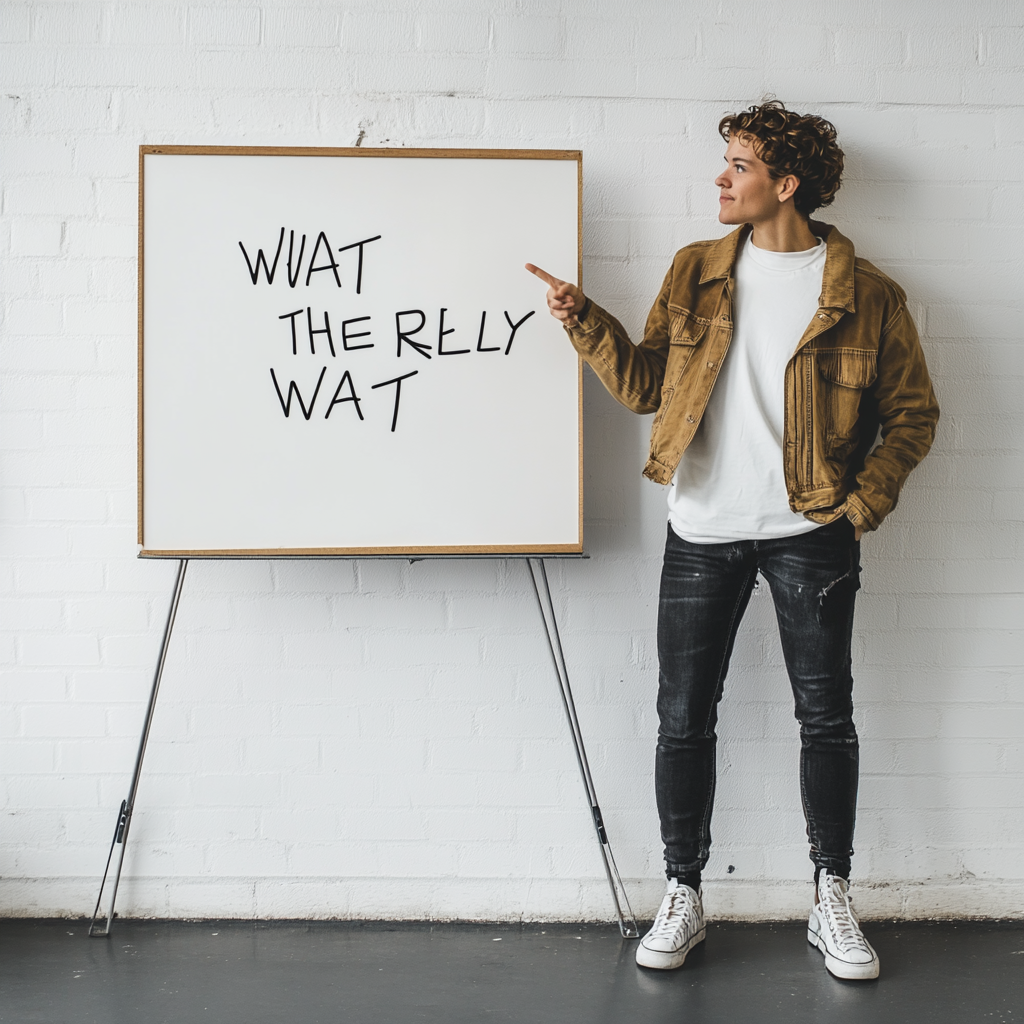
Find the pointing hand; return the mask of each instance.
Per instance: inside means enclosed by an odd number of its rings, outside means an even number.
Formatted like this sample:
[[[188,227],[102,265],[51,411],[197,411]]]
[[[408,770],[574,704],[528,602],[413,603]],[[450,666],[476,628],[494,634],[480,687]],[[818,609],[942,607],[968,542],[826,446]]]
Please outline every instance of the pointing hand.
[[[548,285],[547,301],[551,314],[559,320],[565,321],[573,317],[582,310],[586,300],[581,290],[574,284],[560,280],[535,265],[528,263],[524,267]]]

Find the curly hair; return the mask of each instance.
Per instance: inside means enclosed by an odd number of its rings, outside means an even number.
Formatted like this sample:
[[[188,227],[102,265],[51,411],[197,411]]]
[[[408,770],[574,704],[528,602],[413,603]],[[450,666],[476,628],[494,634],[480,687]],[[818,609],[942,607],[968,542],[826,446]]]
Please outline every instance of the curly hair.
[[[836,142],[837,132],[830,122],[817,115],[802,115],[789,110],[777,99],[753,106],[740,113],[727,115],[719,122],[719,132],[727,142],[731,137],[751,144],[759,158],[765,163],[772,178],[778,179],[790,174],[799,179],[799,186],[793,198],[795,209],[805,215],[831,203],[839,189],[844,165],[844,153]]]

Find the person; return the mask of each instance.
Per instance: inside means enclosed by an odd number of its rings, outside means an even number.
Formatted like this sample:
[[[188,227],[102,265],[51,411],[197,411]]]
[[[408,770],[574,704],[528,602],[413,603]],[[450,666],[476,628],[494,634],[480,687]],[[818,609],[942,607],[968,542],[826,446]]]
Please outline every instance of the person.
[[[852,716],[851,639],[862,533],[877,529],[895,506],[903,483],[933,442],[939,410],[903,289],[862,257],[837,229],[810,216],[833,200],[840,186],[844,160],[833,125],[817,115],[801,115],[773,100],[723,118],[718,129],[726,143],[725,168],[714,182],[719,190],[719,221],[736,229],[721,239],[693,243],[676,254],[646,323],[642,342],[635,346],[618,320],[572,284],[527,264],[547,285],[548,310],[562,322],[572,343],[616,399],[636,413],[654,413],[646,477],[668,485],[668,525],[658,613],[659,690],[655,785],[669,887],[651,929],[641,940],[635,960],[645,968],[675,969],[706,936],[700,876],[709,856],[715,775],[717,713],[736,633],[759,572],[770,586],[800,729],[800,786],[816,886],[807,935],[834,977],[862,980],[879,976],[879,957],[863,935],[849,893],[858,775],[858,739]]]

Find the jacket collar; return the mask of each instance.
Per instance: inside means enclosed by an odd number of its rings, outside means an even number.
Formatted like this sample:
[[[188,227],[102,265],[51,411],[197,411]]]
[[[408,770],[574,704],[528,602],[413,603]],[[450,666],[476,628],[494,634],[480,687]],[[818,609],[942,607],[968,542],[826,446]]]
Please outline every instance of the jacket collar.
[[[833,226],[822,222],[810,221],[810,228],[817,235],[825,240],[828,246],[823,274],[820,304],[822,308],[840,308],[852,313],[855,309],[854,269],[855,265],[854,245]],[[751,232],[751,225],[744,225],[712,243],[704,262],[700,283],[731,277],[740,247]]]
[[[740,246],[752,230],[750,225],[745,224],[723,237],[713,242],[709,247],[708,254],[705,259],[699,284],[704,284],[710,281],[729,278],[732,274],[732,269],[735,264]]]

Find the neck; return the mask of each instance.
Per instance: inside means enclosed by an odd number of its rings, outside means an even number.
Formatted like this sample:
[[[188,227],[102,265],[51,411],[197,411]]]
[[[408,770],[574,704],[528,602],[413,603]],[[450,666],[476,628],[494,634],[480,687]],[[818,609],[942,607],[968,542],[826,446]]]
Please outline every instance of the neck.
[[[800,252],[814,247],[817,243],[816,237],[810,230],[807,219],[790,208],[768,221],[753,224],[753,244],[761,249],[780,252]]]

